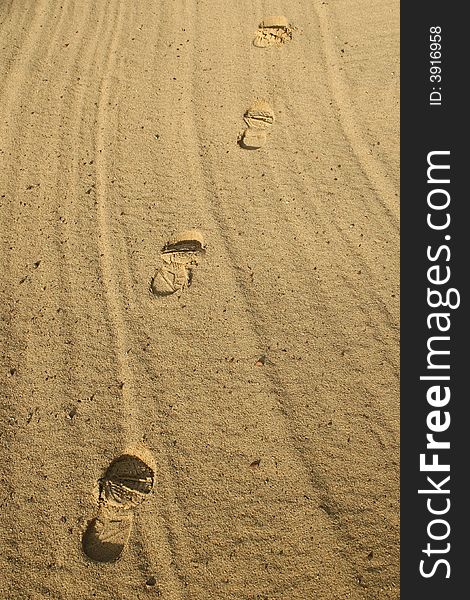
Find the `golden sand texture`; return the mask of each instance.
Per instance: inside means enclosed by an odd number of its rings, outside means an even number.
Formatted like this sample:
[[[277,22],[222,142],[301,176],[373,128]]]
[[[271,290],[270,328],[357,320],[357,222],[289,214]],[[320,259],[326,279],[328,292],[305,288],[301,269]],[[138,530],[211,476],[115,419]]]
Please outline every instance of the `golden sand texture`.
[[[1,231],[0,504],[0,599],[5,600],[136,600],[153,597],[165,600],[396,600],[398,596],[398,471],[399,449],[398,394],[398,0],[254,2],[81,0],[0,1],[0,201]],[[246,112],[254,98],[265,99],[276,117],[266,142],[263,127],[250,132],[253,152],[236,143]],[[295,29],[289,43],[260,48],[252,44],[255,29],[271,15],[283,15]],[[205,244],[172,249],[184,257],[170,260],[164,249],[185,230],[198,230]],[[176,293],[152,294],[153,279],[161,268],[171,268],[166,280]]]

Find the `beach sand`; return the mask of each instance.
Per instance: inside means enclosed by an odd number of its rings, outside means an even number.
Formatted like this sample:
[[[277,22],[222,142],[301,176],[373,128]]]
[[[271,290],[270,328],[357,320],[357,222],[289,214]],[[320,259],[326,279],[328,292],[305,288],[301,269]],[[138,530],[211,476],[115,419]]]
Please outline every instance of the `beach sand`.
[[[0,599],[5,600],[239,600],[386,600],[399,598],[399,405],[398,401],[399,249],[399,9],[397,0],[183,1],[3,0],[0,4],[0,145],[1,285],[0,460]],[[169,282],[164,244],[187,229],[198,229],[205,248]],[[285,15],[291,28],[281,44],[258,48],[253,42],[260,22],[272,15]],[[257,149],[247,149],[239,139],[247,127],[243,116],[260,98],[272,109],[259,129],[246,134]],[[142,486],[121,505],[118,469],[139,472],[127,486]],[[152,294],[152,280],[158,271],[175,293]]]

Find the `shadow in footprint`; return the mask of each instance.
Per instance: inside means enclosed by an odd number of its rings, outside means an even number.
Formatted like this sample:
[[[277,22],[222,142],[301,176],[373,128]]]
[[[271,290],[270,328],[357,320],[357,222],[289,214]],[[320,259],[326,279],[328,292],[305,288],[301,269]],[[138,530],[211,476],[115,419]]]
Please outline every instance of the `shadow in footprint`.
[[[154,477],[153,471],[146,462],[135,456],[124,454],[112,461],[101,481],[101,496],[108,506],[112,506],[125,509],[132,508],[144,500],[146,495],[150,493],[153,487]]]
[[[121,555],[129,539],[132,525],[132,515],[121,515],[105,514],[109,511],[102,510],[97,517],[90,521],[83,537],[82,544],[83,551],[87,557],[97,562],[115,562]]]
[[[98,515],[89,522],[82,539],[82,548],[85,555],[93,561],[104,563],[111,563],[117,561],[127,544],[131,533],[133,518],[133,509],[145,499],[153,489],[154,481],[154,469],[149,466],[149,462],[153,463],[153,458],[148,455],[148,462],[139,457],[130,453],[125,453],[112,461],[100,482],[99,510]]]

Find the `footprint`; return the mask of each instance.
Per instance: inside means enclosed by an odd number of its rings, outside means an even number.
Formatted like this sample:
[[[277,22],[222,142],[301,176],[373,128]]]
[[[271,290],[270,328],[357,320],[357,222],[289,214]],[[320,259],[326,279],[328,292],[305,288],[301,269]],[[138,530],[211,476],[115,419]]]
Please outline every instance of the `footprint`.
[[[190,286],[192,281],[194,268],[197,266],[200,256],[205,253],[205,248],[202,234],[198,230],[192,229],[183,232],[167,243],[163,248],[161,252],[161,257],[163,264],[157,271],[151,282],[150,287],[152,294],[159,296],[166,296],[182,290]]]
[[[146,495],[150,493],[153,487],[154,472],[144,461],[137,457],[129,454],[124,454],[113,461],[108,468],[101,482],[102,489],[101,494],[107,505],[125,509],[133,508],[145,499]]]
[[[139,448],[124,454],[112,461],[100,482],[99,508],[98,515],[90,521],[82,539],[82,545],[83,551],[87,557],[97,562],[108,563],[115,562],[121,555],[128,542],[132,528],[133,516],[132,509],[142,502],[152,491],[154,483],[154,469],[150,467],[149,463],[153,465],[153,458],[148,451]]]
[[[248,127],[239,137],[239,143],[242,148],[249,149],[255,149],[263,147],[267,140],[267,134],[274,122],[275,118],[273,109],[265,99],[256,99],[244,114],[244,120]]]
[[[274,122],[275,118],[273,109],[266,100],[257,98],[247,110],[244,115],[245,122],[249,127],[265,129],[269,129]]]
[[[290,24],[285,16],[279,15],[265,18],[260,24],[254,38],[253,43],[256,47],[265,48],[271,46],[280,46],[288,42],[292,39],[292,35],[295,28]]]

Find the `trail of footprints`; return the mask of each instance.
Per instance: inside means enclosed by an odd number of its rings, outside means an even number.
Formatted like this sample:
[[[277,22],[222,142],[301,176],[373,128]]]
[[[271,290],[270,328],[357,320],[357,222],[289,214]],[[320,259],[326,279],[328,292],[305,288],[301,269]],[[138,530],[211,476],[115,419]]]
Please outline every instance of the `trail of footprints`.
[[[130,538],[135,510],[153,490],[155,473],[154,459],[148,450],[140,447],[129,450],[113,460],[99,482],[98,514],[90,520],[82,538],[82,548],[85,555],[91,560],[98,563],[114,563],[120,558]],[[163,297],[182,292],[192,284],[194,270],[206,250],[202,233],[194,228],[178,234],[164,245],[161,251],[161,263],[150,283],[150,291],[154,296]],[[271,128],[275,121],[274,112],[268,101],[257,97],[243,115],[247,128],[239,135],[238,142],[243,149],[257,149],[264,146]],[[274,46],[281,46],[292,39],[292,33],[295,29],[283,15],[265,18],[260,24],[253,41],[256,47],[263,48]]]
[[[256,98],[245,113],[244,118],[247,128],[239,135],[238,140],[239,145],[244,149],[255,150],[263,147],[266,143],[268,135],[275,119],[273,109],[265,99]],[[265,18],[260,24],[252,43],[259,48],[267,48],[273,46],[279,47],[290,41],[296,28],[291,24],[285,16],[280,15]]]

